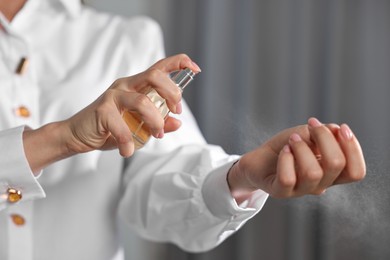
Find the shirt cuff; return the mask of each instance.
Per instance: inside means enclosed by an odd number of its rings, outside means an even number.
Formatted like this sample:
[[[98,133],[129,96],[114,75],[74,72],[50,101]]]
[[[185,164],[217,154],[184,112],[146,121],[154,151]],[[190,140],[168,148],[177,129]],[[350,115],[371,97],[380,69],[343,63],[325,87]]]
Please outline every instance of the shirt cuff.
[[[36,199],[45,197],[45,193],[43,189],[32,172],[24,152],[23,139],[24,126],[8,129],[0,132],[0,200],[0,210],[6,207],[9,203],[9,190],[19,193],[20,200],[18,199],[14,202]]]
[[[235,160],[212,171],[205,179],[202,189],[202,195],[206,205],[211,213],[218,218],[227,219],[235,218],[241,215],[248,215],[245,217],[250,218],[259,212],[264,205],[268,197],[267,193],[261,190],[252,193],[252,195],[245,201],[239,205],[236,202],[236,201],[231,194],[226,178],[229,170],[235,162]]]

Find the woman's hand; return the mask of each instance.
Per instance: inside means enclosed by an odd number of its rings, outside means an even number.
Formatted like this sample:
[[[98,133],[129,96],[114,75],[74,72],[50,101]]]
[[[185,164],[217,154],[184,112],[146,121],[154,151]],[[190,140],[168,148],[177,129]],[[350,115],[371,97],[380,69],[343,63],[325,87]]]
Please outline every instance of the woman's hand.
[[[274,197],[284,198],[301,196],[307,194],[322,194],[329,187],[333,185],[358,181],[364,178],[366,171],[365,163],[362,151],[358,141],[346,123],[339,126],[335,124],[324,125],[314,118],[310,118],[307,125],[299,126],[285,130],[276,135],[263,145],[256,149],[244,155],[231,169],[228,176],[228,181],[233,195],[239,202],[243,200],[254,190],[261,189]]]
[[[118,148],[121,155],[125,157],[131,156],[134,152],[134,145],[131,132],[122,118],[123,113],[127,110],[138,113],[150,130],[152,135],[157,138],[162,138],[165,132],[176,131],[180,126],[180,121],[168,116],[165,120],[156,107],[146,95],[151,88],[155,89],[162,98],[166,99],[167,105],[172,113],[181,113],[181,92],[174,82],[167,76],[173,71],[189,68],[196,73],[200,71],[199,67],[186,55],[180,54],[159,61],[147,70],[136,75],[116,80],[99,98],[78,113],[66,120],[49,124],[36,130],[26,130],[24,134],[24,144],[27,158],[33,170],[38,170],[55,161],[78,153],[82,153],[94,150],[102,150]]]

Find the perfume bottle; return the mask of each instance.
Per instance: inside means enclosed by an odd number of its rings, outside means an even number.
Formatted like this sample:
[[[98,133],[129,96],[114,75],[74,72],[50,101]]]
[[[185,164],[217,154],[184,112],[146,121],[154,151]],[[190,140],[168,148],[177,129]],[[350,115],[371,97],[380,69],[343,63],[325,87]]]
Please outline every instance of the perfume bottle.
[[[151,134],[148,126],[143,122],[141,117],[138,113],[129,111],[124,111],[123,118],[132,133],[135,149],[139,149],[143,147],[147,142],[150,138]],[[183,91],[186,86],[193,80],[195,74],[191,69],[186,68],[186,69],[174,72],[170,76],[173,82]],[[156,90],[152,89],[146,94],[155,105],[163,117],[166,118],[166,117],[170,111],[166,104],[166,100],[159,95]]]

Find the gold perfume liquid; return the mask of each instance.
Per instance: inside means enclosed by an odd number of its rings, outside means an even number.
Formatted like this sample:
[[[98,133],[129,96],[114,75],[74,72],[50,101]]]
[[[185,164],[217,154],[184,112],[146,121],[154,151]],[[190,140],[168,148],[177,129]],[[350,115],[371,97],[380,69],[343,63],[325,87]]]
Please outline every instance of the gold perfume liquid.
[[[125,111],[123,115],[123,118],[132,133],[133,140],[136,150],[142,148],[147,142],[150,139],[151,135],[149,127],[143,122],[139,114],[135,112]],[[175,82],[177,86],[183,90],[192,80],[195,74],[188,68],[177,72],[170,77]],[[158,94],[156,90],[152,89],[146,94],[148,98],[153,102],[158,109],[162,117],[165,119],[169,112],[170,112],[168,108],[165,100]]]

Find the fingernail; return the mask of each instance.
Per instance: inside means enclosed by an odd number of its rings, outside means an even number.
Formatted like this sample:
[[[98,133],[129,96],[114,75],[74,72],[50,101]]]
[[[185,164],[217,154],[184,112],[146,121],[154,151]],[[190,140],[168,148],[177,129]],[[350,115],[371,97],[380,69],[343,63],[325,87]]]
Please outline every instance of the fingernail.
[[[158,138],[160,139],[164,137],[164,130],[162,129],[159,133],[157,137]]]
[[[153,135],[154,137],[159,139],[163,137],[164,135],[164,130],[163,129],[159,131],[157,129],[153,131]]]
[[[192,65],[196,68],[195,71],[195,72],[199,72],[197,73],[201,72],[201,70],[199,66],[193,61],[192,60]]]
[[[313,117],[309,119],[308,122],[309,126],[314,127],[318,127],[322,125],[322,123],[316,118]]]
[[[290,136],[290,141],[295,142],[297,142],[302,141],[302,140],[299,134],[295,133]]]
[[[283,147],[283,152],[287,153],[291,153],[291,150],[289,145],[288,144]]]
[[[176,112],[177,114],[181,114],[182,112],[182,105],[180,101],[176,106]]]
[[[342,136],[347,140],[351,140],[353,137],[353,133],[347,124],[342,124],[340,128]]]

